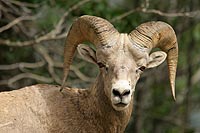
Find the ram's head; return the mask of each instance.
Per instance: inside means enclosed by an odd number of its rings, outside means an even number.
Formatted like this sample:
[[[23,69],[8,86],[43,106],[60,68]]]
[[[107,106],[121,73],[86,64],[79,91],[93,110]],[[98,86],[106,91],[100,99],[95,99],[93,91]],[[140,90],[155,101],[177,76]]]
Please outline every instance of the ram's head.
[[[63,83],[62,87],[64,87],[64,83],[67,77],[74,53],[77,47],[79,52],[86,60],[98,65],[100,69],[100,75],[102,75],[103,88],[106,95],[110,100],[114,109],[119,111],[125,109],[131,102],[132,96],[137,82],[141,74],[146,68],[150,68],[155,67],[162,63],[167,57],[168,68],[172,94],[175,100],[175,80],[177,63],[178,55],[178,48],[176,36],[171,26],[163,22],[148,22],[143,24],[139,26],[129,34],[120,33],[107,21],[101,18],[92,16],[87,16],[87,15],[79,18],[74,22],[71,28],[67,37],[65,48],[64,58],[64,76]],[[88,46],[84,45],[77,45],[85,41],[88,41],[92,43],[96,46],[96,51]],[[162,51],[154,52],[150,54],[151,49],[159,47]]]

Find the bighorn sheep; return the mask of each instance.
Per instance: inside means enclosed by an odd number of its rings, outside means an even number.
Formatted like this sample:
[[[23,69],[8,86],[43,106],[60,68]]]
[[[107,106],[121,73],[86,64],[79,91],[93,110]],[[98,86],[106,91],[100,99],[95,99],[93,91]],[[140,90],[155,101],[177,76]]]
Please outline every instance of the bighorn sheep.
[[[105,132],[116,133],[123,132],[129,121],[133,106],[133,97],[135,86],[141,74],[145,68],[150,68],[155,67],[162,63],[167,56],[169,76],[173,98],[175,99],[175,79],[178,55],[178,47],[175,33],[171,26],[163,22],[149,22],[142,24],[139,26],[129,34],[121,34],[107,21],[98,17],[85,15],[77,19],[73,24],[68,34],[64,50],[64,75],[62,87],[50,85],[35,85],[18,90],[9,92],[4,92],[0,94],[0,132],[4,133],[8,132],[29,133],[34,132],[41,133],[50,132],[54,133],[61,132],[72,132],[76,133],[83,132],[92,133],[97,132],[101,133]],[[76,47],[83,58],[99,66],[100,72],[94,85],[89,89],[64,88],[64,83],[67,77]],[[77,45],[84,41],[88,41],[92,43],[96,46],[96,51],[85,45]],[[150,51],[156,47],[157,47],[164,51],[155,52],[149,55]]]

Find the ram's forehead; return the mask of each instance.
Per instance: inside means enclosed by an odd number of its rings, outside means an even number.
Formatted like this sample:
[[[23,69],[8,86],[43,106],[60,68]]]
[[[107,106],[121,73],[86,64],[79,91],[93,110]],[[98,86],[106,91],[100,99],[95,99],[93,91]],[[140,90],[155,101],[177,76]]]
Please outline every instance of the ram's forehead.
[[[145,48],[138,45],[130,40],[127,34],[122,34],[119,38],[115,45],[109,46],[109,45],[98,49],[97,50],[96,55],[97,53],[97,59],[99,59],[104,58],[109,60],[110,59],[123,58],[127,59],[128,58],[132,58],[136,60],[136,61],[142,59],[142,58],[147,59],[148,55],[148,49]]]

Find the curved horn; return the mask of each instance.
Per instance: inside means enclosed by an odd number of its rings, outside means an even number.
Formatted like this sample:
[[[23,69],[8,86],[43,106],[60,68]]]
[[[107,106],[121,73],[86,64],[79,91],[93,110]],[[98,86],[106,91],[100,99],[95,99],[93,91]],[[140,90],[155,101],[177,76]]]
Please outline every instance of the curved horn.
[[[142,24],[139,26],[129,34],[130,37],[134,42],[142,47],[152,50],[150,49],[157,47],[167,53],[167,61],[169,72],[169,76],[172,94],[175,101],[175,82],[176,72],[178,57],[178,45],[176,36],[174,31],[172,27],[169,25],[163,22],[148,22],[143,24]]]
[[[78,45],[79,44],[85,41],[88,41],[96,45],[97,48],[104,46],[108,44],[114,44],[115,41],[113,39],[117,38],[115,37],[110,37],[119,35],[118,31],[114,28],[112,24],[111,24],[106,20],[98,17],[85,15],[83,16],[78,18],[72,25],[69,31],[67,36],[65,45],[64,50],[64,67],[63,65],[64,74],[62,84],[60,91],[64,88],[65,82],[67,78],[69,72],[71,61],[72,63],[73,56]]]

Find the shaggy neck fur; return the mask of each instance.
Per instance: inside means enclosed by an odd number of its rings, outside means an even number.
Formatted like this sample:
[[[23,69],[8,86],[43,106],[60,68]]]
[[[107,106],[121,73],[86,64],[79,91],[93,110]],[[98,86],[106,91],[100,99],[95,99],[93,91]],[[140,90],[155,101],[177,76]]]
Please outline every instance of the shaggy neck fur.
[[[129,121],[132,111],[133,103],[133,99],[132,102],[128,108],[122,111],[117,111],[113,109],[110,99],[107,97],[104,91],[104,84],[102,75],[100,74],[97,79],[96,82],[93,87],[89,90],[91,96],[87,97],[90,98],[92,99],[90,100],[95,100],[94,103],[96,106],[94,107],[98,108],[99,113],[98,111],[99,116],[98,121],[99,121],[101,126],[103,126],[104,129],[110,129],[110,131],[118,133],[119,132],[123,132],[125,129]],[[106,132],[108,132],[107,130]]]

